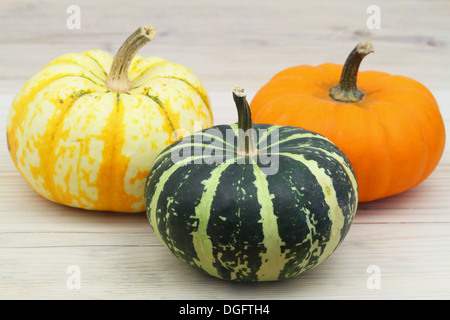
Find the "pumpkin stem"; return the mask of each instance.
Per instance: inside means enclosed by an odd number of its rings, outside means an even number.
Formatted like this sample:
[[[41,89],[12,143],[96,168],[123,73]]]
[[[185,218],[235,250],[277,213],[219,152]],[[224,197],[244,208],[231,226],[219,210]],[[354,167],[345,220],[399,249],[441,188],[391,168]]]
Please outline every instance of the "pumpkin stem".
[[[122,45],[115,56],[109,73],[106,80],[106,85],[109,90],[118,93],[123,93],[128,91],[132,88],[132,84],[128,77],[128,72],[130,64],[132,60],[138,51],[142,47],[151,40],[152,40],[156,33],[153,27],[149,25],[143,26],[136,30]]]
[[[363,92],[357,88],[357,77],[358,71],[360,64],[364,57],[370,53],[374,53],[372,42],[368,41],[358,43],[356,47],[352,51],[348,57],[344,65],[341,76],[340,81],[338,85],[330,89],[329,95],[335,100],[345,102],[357,102],[361,101],[364,96]]]
[[[252,117],[250,108],[248,102],[246,98],[246,91],[236,86],[233,91],[233,98],[235,102],[238,114],[238,141],[237,154],[242,155],[248,156],[257,155],[258,151],[256,147],[253,128],[252,123]]]

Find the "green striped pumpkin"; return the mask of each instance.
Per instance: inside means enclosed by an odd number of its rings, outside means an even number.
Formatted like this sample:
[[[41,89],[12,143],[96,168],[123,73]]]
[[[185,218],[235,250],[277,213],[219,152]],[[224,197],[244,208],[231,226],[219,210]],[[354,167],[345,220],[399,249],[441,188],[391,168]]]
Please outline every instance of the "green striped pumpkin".
[[[222,279],[240,281],[275,281],[296,276],[318,265],[334,252],[348,232],[357,208],[358,190],[353,170],[347,157],[324,136],[296,127],[261,124],[252,124],[250,110],[243,91],[235,88],[233,94],[238,110],[239,120],[237,124],[227,125],[218,125],[182,139],[165,149],[156,159],[146,182],[145,197],[147,216],[155,233],[173,254],[182,261],[211,275]]]

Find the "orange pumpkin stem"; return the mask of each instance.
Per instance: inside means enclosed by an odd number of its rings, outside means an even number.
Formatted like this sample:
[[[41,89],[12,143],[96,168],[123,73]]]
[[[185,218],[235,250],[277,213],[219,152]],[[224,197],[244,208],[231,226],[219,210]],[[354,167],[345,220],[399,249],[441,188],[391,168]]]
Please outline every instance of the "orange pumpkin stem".
[[[147,43],[153,39],[156,33],[153,27],[149,25],[143,26],[136,30],[122,45],[115,56],[109,73],[106,80],[106,85],[109,90],[118,93],[123,93],[128,91],[132,88],[132,84],[128,77],[128,72],[131,61],[139,50],[141,48]]]
[[[250,156],[257,155],[258,151],[256,147],[252,122],[252,117],[250,107],[246,98],[246,91],[236,86],[233,91],[233,98],[235,102],[238,113],[238,141],[237,154],[241,155]]]
[[[362,100],[364,96],[363,92],[357,88],[357,76],[360,64],[364,57],[370,53],[374,53],[372,42],[368,41],[360,42],[352,51],[348,57],[343,67],[339,84],[331,89],[329,94],[331,98],[338,101],[345,102],[358,102]]]

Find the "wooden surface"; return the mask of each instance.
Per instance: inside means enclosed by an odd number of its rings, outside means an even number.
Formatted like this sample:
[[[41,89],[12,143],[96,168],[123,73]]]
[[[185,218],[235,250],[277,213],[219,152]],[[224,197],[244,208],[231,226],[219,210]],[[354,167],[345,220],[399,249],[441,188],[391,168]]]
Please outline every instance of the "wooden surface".
[[[203,82],[210,95],[217,124],[237,122],[230,91],[235,84],[247,89],[250,98],[273,75],[284,68],[300,64],[341,63],[357,42],[372,39],[376,53],[367,57],[361,66],[361,70],[373,69],[411,77],[423,83],[435,94],[446,124],[450,129],[450,1],[375,1],[381,11],[381,29],[368,29],[366,22],[370,15],[365,11],[372,1],[206,1],[93,1],[77,0],[81,15],[81,29],[70,30],[66,27],[68,1],[4,1],[0,3],[0,150],[0,299],[359,299],[450,299],[450,156],[448,145],[439,166],[427,180],[415,188],[396,196],[360,205],[353,225],[345,241],[331,257],[318,267],[299,277],[280,282],[245,284],[224,282],[202,274],[178,261],[155,237],[144,214],[123,214],[77,210],[52,203],[35,194],[15,169],[6,148],[6,117],[12,100],[24,82],[60,54],[98,48],[114,54],[124,39],[141,24],[154,24],[158,33],[153,42],[140,51],[143,56],[157,55],[189,67]],[[80,289],[70,287],[71,265],[80,271]],[[380,283],[372,282],[378,274]]]

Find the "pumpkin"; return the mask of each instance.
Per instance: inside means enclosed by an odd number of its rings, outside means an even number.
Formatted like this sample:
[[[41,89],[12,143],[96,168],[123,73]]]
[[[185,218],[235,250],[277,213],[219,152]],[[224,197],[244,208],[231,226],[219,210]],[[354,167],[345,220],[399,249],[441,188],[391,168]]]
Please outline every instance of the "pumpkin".
[[[250,105],[256,121],[284,125],[299,126],[326,136],[346,154],[353,166],[358,181],[360,202],[375,200],[403,192],[419,184],[429,176],[438,164],[443,153],[445,142],[445,130],[442,117],[435,99],[430,91],[422,84],[407,77],[376,71],[358,72],[361,61],[368,54],[373,52],[373,44],[369,42],[360,42],[347,58],[344,66],[328,62],[317,66],[303,65],[288,68],[278,73],[257,91]]]
[[[188,136],[169,146],[157,157],[149,174],[145,189],[147,216],[152,228],[163,244],[180,260],[214,277],[226,280],[251,282],[256,281],[273,281],[294,277],[318,265],[333,253],[348,232],[357,208],[358,192],[356,178],[347,157],[324,136],[296,127],[253,123],[245,91],[235,87],[233,95],[238,111],[238,123],[230,125],[217,125]]]
[[[145,182],[152,162],[163,149],[174,141],[173,132],[180,128],[193,133],[195,124],[208,127],[214,124],[207,93],[196,76],[184,66],[170,62],[158,57],[143,58],[136,55],[137,51],[154,37],[156,31],[150,26],[143,26],[130,36],[121,47],[114,59],[105,51],[93,50],[77,54],[65,54],[55,59],[27,82],[14,99],[8,116],[7,131],[8,146],[12,159],[18,170],[35,191],[49,200],[66,205],[85,209],[127,212],[145,212],[143,196]]]

